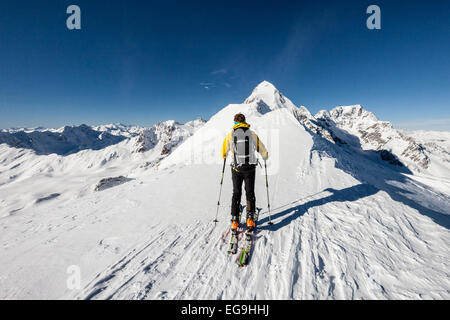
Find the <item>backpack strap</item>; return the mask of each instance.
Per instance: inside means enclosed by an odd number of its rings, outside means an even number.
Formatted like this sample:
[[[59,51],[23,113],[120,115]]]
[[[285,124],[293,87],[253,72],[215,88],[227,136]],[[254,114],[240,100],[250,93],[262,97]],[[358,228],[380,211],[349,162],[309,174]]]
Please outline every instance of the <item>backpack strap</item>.
[[[236,158],[237,147],[236,149],[237,141],[237,136],[235,135],[233,136],[234,140],[233,138],[234,142],[233,145],[234,151],[233,149],[234,163],[234,167],[236,168],[238,166]]]
[[[247,165],[249,164],[250,152],[250,145],[249,136],[246,136],[245,139],[245,164]]]

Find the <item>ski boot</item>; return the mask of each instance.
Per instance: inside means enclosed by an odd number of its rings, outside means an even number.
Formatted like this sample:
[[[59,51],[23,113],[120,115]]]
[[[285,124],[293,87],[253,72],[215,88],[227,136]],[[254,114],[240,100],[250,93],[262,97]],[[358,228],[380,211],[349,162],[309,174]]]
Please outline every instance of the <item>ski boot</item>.
[[[256,228],[256,224],[254,218],[254,213],[252,212],[248,212],[247,215],[247,227],[248,231],[252,231]]]
[[[231,223],[232,221],[232,225],[231,229],[233,234],[237,234],[238,233],[239,223],[239,217],[232,217]]]

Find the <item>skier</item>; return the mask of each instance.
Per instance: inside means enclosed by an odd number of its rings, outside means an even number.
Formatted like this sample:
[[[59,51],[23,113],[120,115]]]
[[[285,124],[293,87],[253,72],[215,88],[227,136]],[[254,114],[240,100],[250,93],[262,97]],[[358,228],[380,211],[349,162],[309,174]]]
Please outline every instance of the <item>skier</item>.
[[[254,219],[256,208],[255,189],[255,174],[257,163],[257,158],[255,152],[259,152],[265,161],[268,157],[268,153],[264,145],[256,134],[252,131],[243,114],[239,113],[234,116],[234,122],[233,131],[228,134],[223,142],[222,153],[223,159],[226,159],[229,151],[232,150],[232,156],[233,160],[232,167],[233,192],[231,209],[232,223],[232,227],[233,233],[237,233],[239,222],[240,207],[242,191],[242,184],[245,180],[245,187],[247,204],[246,208],[247,216],[247,226],[248,230],[252,230],[256,227]]]

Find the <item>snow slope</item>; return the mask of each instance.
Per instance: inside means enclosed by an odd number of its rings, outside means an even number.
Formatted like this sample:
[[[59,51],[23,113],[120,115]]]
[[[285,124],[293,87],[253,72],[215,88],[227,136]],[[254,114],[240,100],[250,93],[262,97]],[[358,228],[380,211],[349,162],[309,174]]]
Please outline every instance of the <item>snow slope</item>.
[[[81,199],[87,194],[93,191],[101,180],[121,176],[125,176],[132,179],[141,172],[155,166],[188,137],[204,124],[204,120],[197,120],[184,124],[180,124],[173,121],[161,122],[149,128],[141,128],[110,125],[91,128],[85,125],[77,127],[65,127],[61,130],[44,130],[37,132],[14,131],[13,133],[3,133],[6,143],[0,143],[0,186],[2,193],[0,200],[0,218],[17,214],[23,210],[29,208],[33,211],[34,205],[42,203],[42,199],[51,200],[57,197],[59,201],[65,201]],[[17,133],[22,133],[19,145],[23,148],[14,147]],[[151,143],[144,139],[151,134]],[[70,146],[70,153],[62,150],[69,150],[66,146]],[[72,150],[82,150],[77,152]]]
[[[313,131],[311,125],[321,126],[311,115],[307,126],[298,113],[303,113],[269,83],[263,82],[243,104],[232,104],[221,110],[160,162],[158,166],[135,169],[135,161],[123,161],[115,173],[129,171],[132,180],[100,192],[89,190],[77,197],[58,196],[30,205],[19,211],[5,215],[0,220],[0,298],[148,299],[449,299],[450,183],[441,177],[423,174],[419,178],[375,157],[371,150],[358,149],[352,144],[326,139],[321,131]],[[259,168],[256,180],[257,205],[263,208],[254,252],[248,267],[240,270],[235,263],[236,257],[226,255],[231,192],[230,167],[226,172],[218,224],[213,223],[218,195],[221,166],[219,151],[225,134],[231,129],[234,112],[243,112],[269,150],[269,183],[273,225],[269,227],[263,169]],[[81,289],[74,290],[67,288],[68,268],[74,265],[81,270]],[[18,181],[14,190],[10,183],[0,186],[1,194],[18,194],[23,185]],[[60,187],[65,183],[49,177],[48,184]],[[9,149],[1,149],[2,159],[5,152],[13,152],[7,158],[20,156]],[[12,205],[1,201],[2,214]],[[91,175],[81,172],[78,179],[90,179]],[[144,157],[138,161],[145,161],[146,152],[133,154]],[[50,197],[55,191],[50,189],[45,194]]]

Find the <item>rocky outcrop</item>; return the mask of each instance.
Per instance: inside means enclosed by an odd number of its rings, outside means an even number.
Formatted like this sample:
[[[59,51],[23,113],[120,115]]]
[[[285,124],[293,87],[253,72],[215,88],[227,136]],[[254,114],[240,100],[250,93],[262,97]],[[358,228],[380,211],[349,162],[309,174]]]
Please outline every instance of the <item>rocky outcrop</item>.
[[[100,180],[95,187],[94,191],[102,191],[106,189],[114,187],[130,181],[134,179],[127,178],[123,176],[119,176],[117,177],[113,177],[105,178]]]
[[[315,118],[304,106],[300,106],[300,107],[293,111],[295,117],[302,125],[313,133],[319,135],[323,138],[335,144],[335,143],[344,144],[345,142],[335,135],[332,131],[327,128],[326,123],[322,123]]]
[[[334,127],[345,131],[359,139],[360,147],[365,150],[374,150],[379,152],[382,159],[392,164],[399,165],[403,163],[414,169],[428,169],[430,161],[426,148],[412,138],[405,135],[400,131],[394,128],[390,122],[382,121],[378,120],[374,114],[364,109],[359,105],[353,105],[355,106],[337,107],[329,111],[321,111],[315,116],[318,120],[329,125],[330,129]]]
[[[154,148],[159,144],[161,147],[161,155],[164,156],[170,154],[172,150],[189,137],[206,122],[200,118],[185,124],[181,124],[175,121],[171,120],[163,122],[159,122],[150,128],[142,130],[139,134],[136,141],[136,152],[145,152]]]

